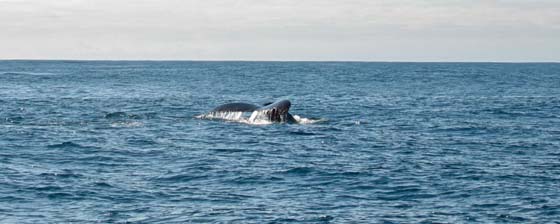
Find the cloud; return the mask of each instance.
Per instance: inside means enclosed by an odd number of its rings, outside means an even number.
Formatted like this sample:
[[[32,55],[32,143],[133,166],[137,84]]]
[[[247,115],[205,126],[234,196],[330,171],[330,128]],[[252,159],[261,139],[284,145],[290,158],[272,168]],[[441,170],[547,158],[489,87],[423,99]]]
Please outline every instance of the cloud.
[[[324,58],[345,60],[354,59],[378,60],[382,59],[393,60],[428,60],[465,57],[465,61],[477,59],[471,48],[483,47],[481,55],[487,55],[492,51],[500,51],[506,48],[502,43],[528,47],[515,58],[523,58],[523,52],[529,52],[526,60],[558,58],[558,54],[543,50],[540,55],[526,43],[536,42],[551,49],[558,49],[559,44],[552,40],[560,37],[560,2],[549,0],[508,0],[335,0],[331,1],[309,0],[212,0],[67,0],[55,1],[33,0],[0,0],[0,28],[4,32],[0,39],[0,48],[12,51],[0,53],[0,58],[29,57],[54,58],[103,58],[160,59],[164,58],[181,59],[320,59]],[[431,47],[433,52],[427,53],[416,45]],[[508,60],[512,55],[501,55],[502,60]],[[456,43],[470,48],[454,47]],[[455,53],[446,52],[451,47]]]

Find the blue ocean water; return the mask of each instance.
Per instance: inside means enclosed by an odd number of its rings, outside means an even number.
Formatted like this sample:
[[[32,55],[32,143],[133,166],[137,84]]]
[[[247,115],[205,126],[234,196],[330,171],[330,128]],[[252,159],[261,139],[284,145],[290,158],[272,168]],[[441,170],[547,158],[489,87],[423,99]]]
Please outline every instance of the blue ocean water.
[[[560,64],[438,63],[268,62],[163,62],[141,61],[0,61],[0,223],[366,223],[528,223],[558,222],[560,218]],[[288,98],[292,103],[291,113],[306,118],[323,120],[317,123],[256,125],[194,118],[221,104],[232,102],[263,103]]]

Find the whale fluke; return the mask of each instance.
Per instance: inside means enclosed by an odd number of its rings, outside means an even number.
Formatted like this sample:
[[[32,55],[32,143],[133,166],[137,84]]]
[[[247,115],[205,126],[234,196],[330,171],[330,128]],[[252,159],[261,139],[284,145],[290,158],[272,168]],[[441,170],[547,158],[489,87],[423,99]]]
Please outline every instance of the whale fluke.
[[[265,120],[270,122],[283,123],[297,123],[296,119],[288,112],[291,106],[291,102],[288,100],[282,100],[272,103],[265,103],[262,107],[247,103],[230,103],[221,105],[211,110],[209,114],[202,117],[209,118],[220,118],[228,120],[232,119],[237,119],[241,117],[244,112],[251,112],[251,117],[250,115],[249,121],[261,120]]]

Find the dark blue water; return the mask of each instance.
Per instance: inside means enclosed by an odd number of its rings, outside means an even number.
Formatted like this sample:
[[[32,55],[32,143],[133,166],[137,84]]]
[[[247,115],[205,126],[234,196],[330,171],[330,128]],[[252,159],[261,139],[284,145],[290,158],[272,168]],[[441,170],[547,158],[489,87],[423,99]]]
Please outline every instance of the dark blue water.
[[[424,63],[306,63],[245,62],[125,62],[47,61],[0,61],[0,223],[7,223],[186,223],[392,223],[427,222],[460,223],[464,222],[535,223],[560,221],[560,64]],[[304,117],[322,119],[320,123],[256,125],[193,118],[223,103],[239,101],[258,104],[288,98],[292,103],[291,113]]]

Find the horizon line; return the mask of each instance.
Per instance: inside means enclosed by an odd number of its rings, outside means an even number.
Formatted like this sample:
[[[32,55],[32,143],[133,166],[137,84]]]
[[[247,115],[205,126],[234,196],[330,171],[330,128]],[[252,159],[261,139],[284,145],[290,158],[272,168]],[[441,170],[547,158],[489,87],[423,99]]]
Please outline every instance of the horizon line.
[[[325,63],[337,63],[335,62],[346,63],[484,63],[523,64],[535,64],[542,63],[555,64],[560,63],[560,61],[502,61],[498,60],[494,61],[479,61],[475,60],[471,61],[466,60],[464,61],[452,61],[428,60],[424,61],[402,60],[266,60],[244,59],[66,59],[62,58],[58,59],[20,59],[22,58],[6,59],[0,58],[0,61],[74,61],[78,62],[81,61],[85,62],[89,61],[94,62],[283,62],[288,63],[292,62]]]

